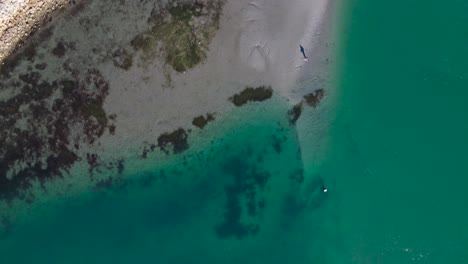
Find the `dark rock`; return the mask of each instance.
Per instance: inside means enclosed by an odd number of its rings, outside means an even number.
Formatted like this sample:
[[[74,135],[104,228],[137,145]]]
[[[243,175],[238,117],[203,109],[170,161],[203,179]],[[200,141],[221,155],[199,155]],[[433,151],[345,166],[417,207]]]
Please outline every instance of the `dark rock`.
[[[201,129],[203,129],[209,122],[214,121],[215,118],[214,117],[212,114],[207,114],[206,117],[202,115],[194,118],[192,122],[193,125]]]
[[[66,48],[63,42],[62,43],[61,41],[57,43],[56,47],[52,50],[52,54],[60,58],[61,58],[65,55],[66,51]]]
[[[260,102],[271,98],[273,93],[273,90],[269,87],[261,86],[256,88],[250,87],[246,87],[242,92],[231,97],[228,99],[236,106],[241,106],[249,102]]]

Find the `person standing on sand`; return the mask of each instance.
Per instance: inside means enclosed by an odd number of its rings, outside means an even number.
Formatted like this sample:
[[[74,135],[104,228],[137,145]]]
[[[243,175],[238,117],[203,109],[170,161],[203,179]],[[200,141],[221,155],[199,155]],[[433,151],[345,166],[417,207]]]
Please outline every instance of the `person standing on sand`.
[[[304,58],[304,59],[308,59],[306,55],[305,54],[305,50],[302,45],[298,45],[300,46],[300,52],[303,54]]]

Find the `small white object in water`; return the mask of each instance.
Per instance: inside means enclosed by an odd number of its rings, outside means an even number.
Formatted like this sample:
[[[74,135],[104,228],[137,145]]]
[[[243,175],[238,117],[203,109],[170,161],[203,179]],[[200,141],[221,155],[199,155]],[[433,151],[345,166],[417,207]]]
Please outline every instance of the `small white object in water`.
[[[327,188],[323,188],[323,192],[327,193],[326,192],[329,190]]]

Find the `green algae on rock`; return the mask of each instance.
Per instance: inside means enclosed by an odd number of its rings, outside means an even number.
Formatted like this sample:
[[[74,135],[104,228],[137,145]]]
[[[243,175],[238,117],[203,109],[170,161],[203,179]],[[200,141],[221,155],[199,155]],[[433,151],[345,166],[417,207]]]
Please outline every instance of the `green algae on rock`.
[[[254,88],[255,87],[251,87],[247,86],[242,92],[231,97],[229,99],[234,105],[238,107],[243,105],[249,102],[259,102],[264,101],[271,98],[273,94],[273,91],[271,87],[261,86]]]
[[[150,29],[135,36],[131,42],[131,44],[135,49],[143,51],[143,59],[148,60],[158,55],[165,57],[165,62],[178,72],[183,72],[194,67],[200,63],[205,59],[209,44],[219,26],[219,20],[222,9],[222,0],[216,1],[211,1],[192,3],[185,3],[171,2],[161,10],[157,9],[153,10],[151,17],[148,21],[151,25]]]

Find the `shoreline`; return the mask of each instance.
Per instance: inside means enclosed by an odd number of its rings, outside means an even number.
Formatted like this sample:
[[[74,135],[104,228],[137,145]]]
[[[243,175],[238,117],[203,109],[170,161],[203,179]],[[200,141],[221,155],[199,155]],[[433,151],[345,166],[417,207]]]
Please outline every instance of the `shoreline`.
[[[42,30],[49,32],[48,38],[38,41],[36,35],[29,41],[36,43],[31,53],[24,56],[0,80],[0,97],[8,102],[22,95],[22,88],[15,83],[25,82],[27,86],[47,87],[51,96],[40,100],[44,115],[38,119],[47,120],[50,116],[54,123],[49,124],[56,129],[49,133],[47,127],[30,119],[37,100],[26,101],[16,111],[22,118],[12,121],[18,127],[26,125],[28,131],[35,131],[33,139],[43,140],[51,135],[61,144],[52,153],[47,144],[34,155],[23,161],[15,161],[8,177],[15,179],[14,173],[24,171],[27,162],[39,162],[39,172],[50,171],[49,158],[64,162],[64,167],[55,168],[59,173],[89,166],[90,172],[101,167],[111,167],[116,175],[120,171],[121,159],[143,156],[148,149],[164,153],[164,146],[180,144],[182,152],[186,147],[184,141],[196,127],[192,123],[196,117],[212,115],[215,122],[224,122],[219,118],[236,107],[229,99],[250,87],[271,87],[273,95],[286,99],[292,107],[303,100],[304,96],[318,89],[322,89],[323,79],[328,78],[327,64],[323,60],[329,56],[324,35],[315,34],[323,29],[331,1],[317,0],[313,3],[303,0],[295,0],[295,3],[285,4],[281,0],[251,2],[246,0],[238,1],[230,0],[225,2],[223,12],[219,17],[219,27],[212,38],[201,39],[202,49],[204,40],[209,40],[206,58],[192,68],[180,73],[166,61],[168,50],[160,54],[161,42],[152,43],[149,33],[154,34],[153,13],[166,12],[160,5],[144,4],[129,4],[109,5],[110,1],[89,1],[79,12],[72,14],[66,12]],[[216,10],[201,11],[180,9],[168,8],[173,20],[155,22],[170,34],[173,26],[185,29],[188,25],[196,30],[207,30],[209,36],[212,29],[200,25],[216,25]],[[176,20],[179,11],[194,13],[187,25]],[[299,42],[305,47],[310,59],[305,64],[299,51]],[[138,49],[131,45],[139,35],[146,39]],[[78,106],[70,114],[67,104]],[[61,113],[66,118],[56,120],[57,113]],[[77,105],[75,98],[86,100]],[[303,43],[305,38],[310,39],[310,45]],[[183,61],[183,67],[190,65]],[[61,99],[65,104],[57,104]]]
[[[66,0],[49,0],[45,1],[35,0],[5,0],[0,3],[0,43],[3,43],[0,47],[0,66],[4,64],[4,62],[9,56],[13,56],[15,52],[23,47],[25,42],[43,27],[49,23],[61,12],[76,1]]]

